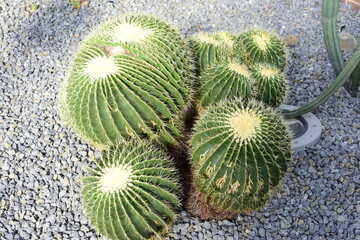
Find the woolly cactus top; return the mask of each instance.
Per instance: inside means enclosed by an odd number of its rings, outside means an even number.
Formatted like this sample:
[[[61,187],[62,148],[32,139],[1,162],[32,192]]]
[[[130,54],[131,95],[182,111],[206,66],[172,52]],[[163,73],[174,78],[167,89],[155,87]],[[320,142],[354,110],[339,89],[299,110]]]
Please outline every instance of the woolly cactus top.
[[[255,111],[251,110],[241,110],[234,113],[233,113],[231,117],[229,117],[229,123],[231,127],[233,133],[237,142],[248,142],[252,139],[256,137],[256,134],[260,134],[261,132],[261,122],[262,122],[261,118]]]
[[[112,239],[129,239],[133,240],[161,238],[162,234],[166,232],[169,224],[173,223],[176,215],[175,211],[179,204],[179,195],[180,189],[178,183],[178,176],[169,159],[161,150],[150,145],[146,142],[132,140],[129,142],[120,142],[114,147],[107,151],[103,151],[101,158],[96,160],[97,169],[88,168],[90,175],[82,179],[82,196],[84,209],[92,225],[102,234]]]

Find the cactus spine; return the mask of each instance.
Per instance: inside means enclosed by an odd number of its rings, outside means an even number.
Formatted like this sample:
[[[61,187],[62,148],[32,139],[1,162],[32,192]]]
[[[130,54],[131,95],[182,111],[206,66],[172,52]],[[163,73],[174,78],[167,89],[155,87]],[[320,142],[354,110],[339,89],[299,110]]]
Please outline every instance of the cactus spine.
[[[235,51],[235,56],[250,66],[256,63],[266,63],[274,65],[281,70],[285,70],[286,64],[286,53],[285,46],[279,38],[273,34],[262,30],[250,30],[240,34],[236,42]]]
[[[129,239],[133,240],[152,239],[161,239],[161,236],[168,231],[168,225],[173,223],[176,216],[174,211],[179,205],[179,193],[178,176],[169,159],[161,150],[150,145],[146,142],[135,140],[117,143],[117,146],[103,152],[101,158],[95,161],[97,168],[93,169],[89,167],[88,171],[90,175],[82,178],[82,198],[85,211],[92,225],[102,234],[112,239]]]
[[[191,146],[195,183],[210,201],[212,205],[228,211],[239,212],[252,210],[264,205],[274,187],[279,183],[287,169],[287,164],[291,157],[291,140],[286,127],[280,115],[269,107],[260,102],[253,100],[246,101],[241,98],[230,100],[224,100],[208,108],[195,125],[194,134],[190,142]]]
[[[176,139],[180,134],[182,124],[181,119],[182,113],[190,101],[190,92],[191,66],[188,61],[186,44],[179,34],[171,27],[158,19],[146,16],[128,16],[102,25],[88,36],[75,58],[69,76],[62,89],[61,109],[66,122],[78,133],[90,142],[101,145],[110,145],[119,139],[137,136],[154,140],[164,145],[176,143]]]

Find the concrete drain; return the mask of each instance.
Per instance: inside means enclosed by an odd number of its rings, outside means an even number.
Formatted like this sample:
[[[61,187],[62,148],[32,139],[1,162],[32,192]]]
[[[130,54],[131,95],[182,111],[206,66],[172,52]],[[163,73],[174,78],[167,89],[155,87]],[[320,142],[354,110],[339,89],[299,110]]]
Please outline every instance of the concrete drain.
[[[293,150],[297,152],[305,150],[308,147],[314,146],[319,139],[321,135],[322,130],[322,126],[320,121],[313,113],[308,113],[295,118],[287,119],[286,122],[293,134],[292,146]],[[297,107],[289,105],[281,105],[279,109],[288,110],[293,110],[297,108]]]

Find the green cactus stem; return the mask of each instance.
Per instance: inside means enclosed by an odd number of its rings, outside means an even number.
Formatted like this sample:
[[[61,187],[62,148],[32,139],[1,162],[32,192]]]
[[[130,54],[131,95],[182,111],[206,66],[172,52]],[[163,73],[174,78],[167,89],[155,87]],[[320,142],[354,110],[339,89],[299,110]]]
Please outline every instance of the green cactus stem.
[[[169,227],[174,221],[176,217],[175,211],[179,205],[179,195],[180,191],[177,172],[172,165],[170,159],[159,149],[150,145],[146,142],[136,140],[132,140],[128,142],[120,142],[109,150],[102,152],[101,158],[95,161],[97,168],[87,168],[90,175],[82,178],[82,201],[85,212],[88,217],[90,222],[96,229],[101,234],[111,239],[132,240],[155,239],[162,239],[163,234],[167,232]]]
[[[259,100],[275,108],[279,107],[284,102],[286,98],[287,88],[287,82],[283,73],[277,68],[273,66],[266,64],[261,64],[253,67],[253,76],[255,84],[254,88],[255,90],[255,97]]]
[[[252,100],[247,101],[241,98],[225,100],[209,107],[207,111],[201,115],[194,128],[194,134],[190,142],[192,153],[191,153],[195,183],[206,196],[212,205],[227,211],[240,212],[253,210],[263,206],[276,185],[281,181],[287,169],[287,165],[291,158],[291,138],[284,122],[280,114],[269,107],[258,101]]]
[[[240,34],[236,42],[235,49],[235,56],[250,66],[251,66],[257,63],[266,63],[274,65],[280,69],[280,70],[284,71],[286,67],[286,56],[287,54],[284,43],[275,34],[267,32],[263,30],[250,30]]]
[[[336,75],[339,75],[345,64],[344,61],[340,46],[340,40],[337,27],[337,19],[339,8],[339,0],[322,0],[322,22],[324,37],[325,45],[332,65]]]
[[[340,89],[354,71],[359,65],[360,63],[360,49],[358,49],[352,56],[350,60],[348,62],[345,67],[336,78],[329,86],[326,90],[313,100],[300,107],[297,109],[290,111],[283,111],[282,115],[283,114],[285,118],[293,118],[301,115],[310,112],[322,104],[330,98],[334,93]]]
[[[165,23],[155,18],[144,16],[130,16],[106,23],[102,25],[88,36],[74,60],[69,76],[61,90],[61,112],[66,122],[79,134],[91,143],[102,146],[110,145],[119,139],[137,136],[154,140],[163,145],[175,144],[180,134],[182,124],[180,118],[190,101],[190,84],[192,76],[191,66],[187,58],[188,51],[185,42],[176,31]]]

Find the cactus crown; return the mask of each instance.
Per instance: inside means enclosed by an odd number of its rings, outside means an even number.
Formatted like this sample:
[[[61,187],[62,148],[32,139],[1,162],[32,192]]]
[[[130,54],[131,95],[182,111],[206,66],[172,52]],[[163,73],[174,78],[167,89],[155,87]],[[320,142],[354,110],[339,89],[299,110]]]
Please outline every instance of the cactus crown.
[[[192,150],[192,156],[195,181],[201,192],[204,192],[214,206],[237,212],[252,210],[261,206],[265,203],[274,187],[279,183],[287,168],[287,163],[291,157],[291,150],[290,137],[285,124],[279,114],[262,103],[254,100],[247,101],[241,98],[223,100],[216,104],[210,106],[207,111],[202,114],[195,126],[195,132],[190,142]]]
[[[178,176],[169,159],[161,150],[148,144],[149,143],[137,140],[131,140],[128,142],[120,142],[109,150],[102,152],[102,157],[96,160],[97,168],[88,168],[90,175],[82,179],[82,198],[85,211],[90,221],[97,230],[102,234],[112,239],[129,239],[133,240],[161,238],[162,234],[166,232],[169,224],[173,223],[176,217],[175,210],[179,204],[179,195],[180,189],[178,183]]]
[[[262,130],[261,129],[261,119],[254,111],[250,111],[242,110],[234,113],[233,116],[229,117],[229,123],[232,128],[234,134],[236,139],[236,141],[249,141],[253,138],[255,138],[257,133]]]
[[[104,192],[108,192],[112,193],[116,191],[123,190],[125,189],[127,184],[130,180],[132,171],[131,166],[125,165],[120,165],[118,166],[114,166],[102,169],[102,173],[103,173],[100,179],[101,190]]]
[[[269,48],[269,46],[271,43],[271,38],[268,34],[264,33],[258,33],[253,35],[250,37],[254,40],[253,41],[257,46],[260,50],[265,51]]]
[[[150,29],[146,29],[137,25],[136,25],[129,23],[122,23],[115,27],[113,31],[113,34],[116,40],[123,43],[128,42],[139,42],[144,40],[154,32]]]
[[[228,69],[237,73],[246,77],[251,77],[251,73],[246,65],[242,64],[234,63],[235,62],[230,62],[228,65]]]

